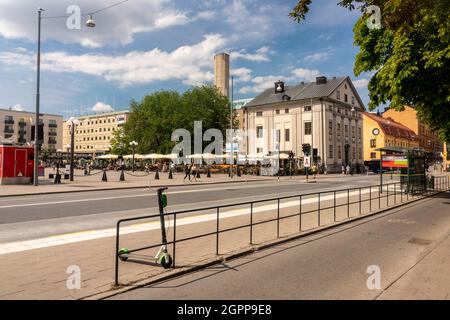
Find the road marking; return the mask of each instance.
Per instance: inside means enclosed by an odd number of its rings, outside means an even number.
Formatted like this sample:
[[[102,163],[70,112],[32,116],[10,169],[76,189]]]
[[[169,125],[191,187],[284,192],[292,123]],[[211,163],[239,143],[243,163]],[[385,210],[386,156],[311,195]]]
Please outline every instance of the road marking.
[[[52,236],[38,239],[2,244],[0,246],[0,255],[20,252],[74,243],[111,237],[115,237],[116,233],[116,228],[110,228],[112,229],[94,230],[77,232]],[[154,221],[152,222],[135,224],[121,228],[121,235],[131,234],[160,229],[160,221]],[[177,226],[187,225],[212,221],[216,220],[217,216],[215,212],[211,214],[205,214],[177,219]],[[220,219],[228,219],[234,217],[250,214],[248,207],[243,209],[234,209],[226,211],[220,213]],[[252,212],[259,213],[277,209],[277,204],[270,204],[261,206],[255,206]],[[299,200],[281,202],[280,208],[299,207]],[[302,205],[317,203],[317,197],[302,200]],[[321,197],[321,201],[329,201],[334,199],[333,191],[329,194]],[[347,193],[341,193],[336,195],[336,198],[347,198]],[[359,195],[359,190],[350,192],[350,197]],[[171,219],[167,219],[169,229],[172,225]],[[361,191],[361,194],[370,193],[369,189]],[[376,189],[371,191],[379,192]]]

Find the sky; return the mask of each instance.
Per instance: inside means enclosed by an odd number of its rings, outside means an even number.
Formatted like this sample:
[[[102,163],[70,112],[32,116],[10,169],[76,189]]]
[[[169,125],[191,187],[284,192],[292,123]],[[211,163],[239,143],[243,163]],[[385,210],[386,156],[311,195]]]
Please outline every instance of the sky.
[[[365,73],[356,78],[352,69],[358,48],[353,45],[353,26],[361,14],[359,10],[349,11],[337,5],[338,0],[314,0],[306,22],[299,24],[287,16],[297,1],[282,0],[129,0],[93,15],[96,28],[86,28],[87,14],[118,3],[123,0],[0,0],[0,108],[33,111],[35,107],[37,35],[37,8],[44,8],[42,26],[41,113],[62,114],[66,118],[88,113],[127,109],[131,100],[140,100],[146,95],[159,90],[175,90],[183,92],[196,85],[213,83],[213,58],[216,53],[226,52],[231,54],[231,72],[235,79],[234,98],[253,98],[279,79],[292,86],[302,81],[313,81],[316,76],[350,76],[366,106],[369,101],[367,85],[371,75]],[[81,28],[74,28],[77,24],[76,18],[65,18],[75,5],[81,10]]]

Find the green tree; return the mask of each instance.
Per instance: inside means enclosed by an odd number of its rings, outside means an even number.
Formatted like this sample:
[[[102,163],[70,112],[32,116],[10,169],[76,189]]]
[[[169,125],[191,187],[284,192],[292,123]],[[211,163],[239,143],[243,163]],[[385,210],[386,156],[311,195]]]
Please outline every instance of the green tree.
[[[414,105],[417,109],[419,118],[440,134],[444,140],[450,141],[450,21],[449,0],[343,0],[337,4],[351,10],[359,7],[363,12],[368,5],[377,5],[381,10],[382,29],[369,29],[367,25],[368,14],[363,14],[354,27],[354,42],[360,49],[355,60],[354,72],[356,76],[364,72],[375,72],[368,86],[371,100],[368,107],[372,110],[385,103],[390,103],[390,107],[401,111],[405,105]],[[312,0],[301,0],[289,15],[299,23],[306,18]]]
[[[144,97],[141,102],[132,101],[130,105],[130,114],[128,120],[123,129],[123,136],[118,131],[112,142],[112,153],[122,155],[130,152],[128,145],[130,141],[134,140],[138,142],[137,152],[142,154],[155,153],[170,153],[176,144],[171,139],[172,133],[177,129],[187,129],[193,137],[195,121],[203,121],[203,131],[213,128],[221,130],[224,134],[229,125],[230,113],[228,98],[224,97],[215,87],[207,86],[194,87],[182,94],[175,91],[160,91]],[[121,147],[125,143],[125,149]]]
[[[113,138],[111,141],[111,153],[115,155],[122,156],[127,155],[131,153],[129,143],[131,140],[129,141],[124,133],[124,130],[125,129],[121,128],[113,132]]]

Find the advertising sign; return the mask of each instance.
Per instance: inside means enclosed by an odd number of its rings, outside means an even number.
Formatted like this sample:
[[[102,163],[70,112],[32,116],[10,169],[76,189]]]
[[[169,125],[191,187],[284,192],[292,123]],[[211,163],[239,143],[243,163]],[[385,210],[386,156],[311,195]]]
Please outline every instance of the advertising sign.
[[[408,158],[405,156],[384,156],[382,159],[382,167],[385,168],[408,168]]]
[[[308,167],[307,168],[311,167],[311,157],[304,157],[304,164],[303,162],[304,167]]]

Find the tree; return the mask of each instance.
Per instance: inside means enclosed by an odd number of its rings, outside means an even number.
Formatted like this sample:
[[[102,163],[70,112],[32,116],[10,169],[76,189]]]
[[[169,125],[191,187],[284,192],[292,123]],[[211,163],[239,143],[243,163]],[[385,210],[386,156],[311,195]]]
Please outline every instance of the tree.
[[[377,5],[381,10],[382,29],[369,29],[367,22],[370,14],[363,14],[354,27],[354,43],[361,48],[355,59],[354,72],[356,76],[364,72],[375,72],[368,86],[370,97],[369,109],[373,110],[380,105],[390,102],[390,107],[400,111],[407,105],[411,105],[417,108],[419,119],[429,125],[431,129],[438,131],[443,140],[450,141],[450,73],[450,16],[448,8],[448,0],[372,0],[343,0],[337,4],[353,11],[357,6],[363,11],[370,5]],[[299,22],[305,19],[312,0],[301,0],[290,14],[292,18]]]
[[[129,142],[134,140],[138,142],[137,152],[142,154],[157,153],[167,154],[171,152],[177,142],[171,141],[172,133],[177,129],[186,129],[191,133],[193,142],[194,121],[203,121],[203,131],[212,128],[218,129],[224,133],[229,126],[230,115],[229,110],[229,100],[220,93],[215,87],[207,86],[201,86],[192,88],[183,94],[173,91],[160,91],[144,97],[141,102],[132,101],[130,105],[130,114],[128,120],[123,129],[122,136],[118,131],[112,142],[112,152],[121,155],[131,152],[128,147]]]

